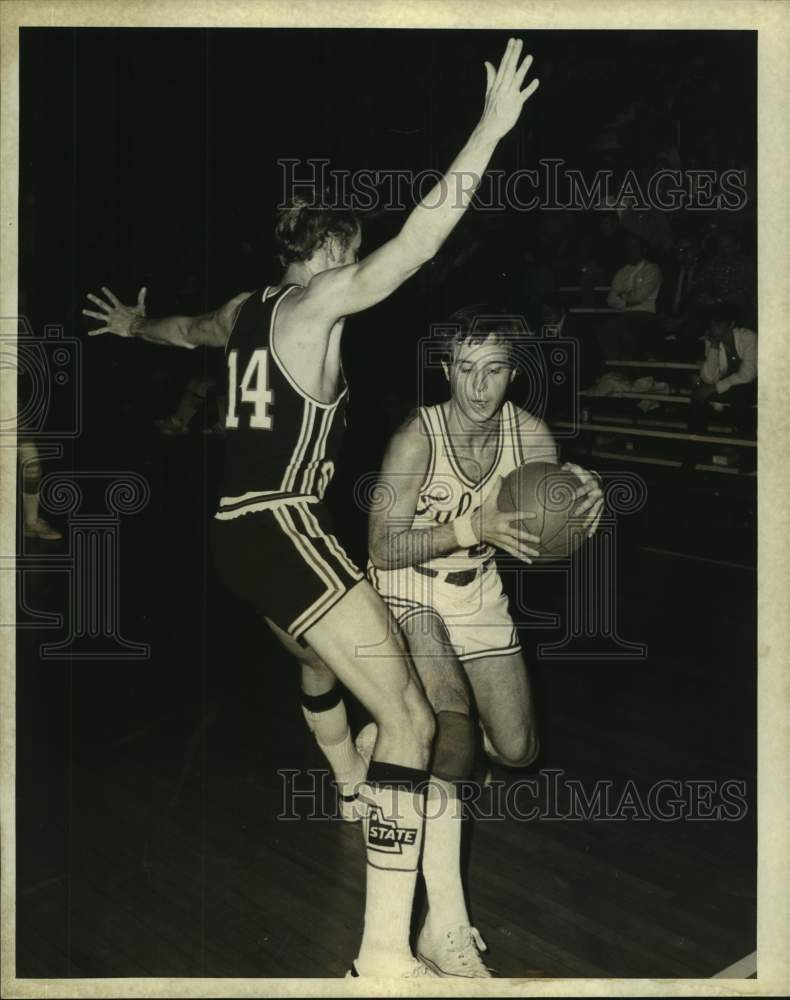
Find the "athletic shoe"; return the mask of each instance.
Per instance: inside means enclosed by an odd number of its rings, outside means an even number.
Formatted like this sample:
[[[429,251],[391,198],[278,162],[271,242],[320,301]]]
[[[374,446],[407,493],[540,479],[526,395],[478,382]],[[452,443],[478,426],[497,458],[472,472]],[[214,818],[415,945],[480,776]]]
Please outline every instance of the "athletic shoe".
[[[62,533],[53,527],[42,518],[38,518],[34,521],[24,525],[24,533],[25,537],[37,538],[48,541],[54,541],[62,539]]]
[[[424,925],[417,942],[417,956],[437,977],[478,978],[492,978],[492,972],[482,961],[480,953],[486,950],[486,946],[476,928],[466,925],[453,926],[446,928],[432,940],[427,933],[427,925]]]
[[[377,727],[375,723],[370,723],[361,729],[355,741],[357,751],[364,763],[364,769],[354,782],[346,782],[338,785],[339,806],[341,819],[348,822],[355,822],[361,820],[365,814],[365,805],[356,794],[344,795],[344,789],[358,787],[365,779],[377,736]]]
[[[437,977],[435,973],[425,966],[422,962],[415,958],[410,964],[404,967],[403,971],[395,975],[385,973],[379,974],[383,978],[414,978]],[[367,978],[357,968],[355,961],[351,968],[344,978]]]
[[[225,432],[225,427],[223,421],[218,421],[211,426],[203,429],[202,434],[207,436],[216,435],[223,435]]]

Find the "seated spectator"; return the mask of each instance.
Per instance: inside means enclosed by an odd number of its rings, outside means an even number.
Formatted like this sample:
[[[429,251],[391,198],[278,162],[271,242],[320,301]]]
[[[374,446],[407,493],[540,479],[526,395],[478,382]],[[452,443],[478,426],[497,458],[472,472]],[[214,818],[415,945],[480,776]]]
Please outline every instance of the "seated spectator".
[[[692,291],[696,301],[701,306],[706,307],[722,302],[737,306],[743,315],[753,309],[755,294],[755,281],[753,263],[741,250],[740,241],[734,232],[722,232],[717,239],[715,254],[699,268]]]
[[[634,358],[644,355],[654,338],[656,327],[655,318],[656,302],[662,278],[661,272],[656,264],[646,259],[644,242],[638,237],[630,234],[625,241],[626,264],[619,269],[614,276],[606,302],[610,308],[622,312],[624,316],[608,321],[599,332],[599,342],[604,358],[608,360]]]
[[[733,429],[739,433],[753,431],[755,424],[754,404],[757,398],[757,334],[751,330],[735,325],[736,315],[734,307],[726,302],[711,307],[705,341],[705,358],[692,398],[690,409],[689,430],[694,433],[705,433],[711,406],[719,410],[724,403],[730,404]]]
[[[646,259],[644,242],[638,237],[630,234],[625,241],[626,264],[617,271],[613,278],[607,301],[610,308],[620,309],[635,312],[655,313],[657,296],[661,284],[662,276],[658,266]]]

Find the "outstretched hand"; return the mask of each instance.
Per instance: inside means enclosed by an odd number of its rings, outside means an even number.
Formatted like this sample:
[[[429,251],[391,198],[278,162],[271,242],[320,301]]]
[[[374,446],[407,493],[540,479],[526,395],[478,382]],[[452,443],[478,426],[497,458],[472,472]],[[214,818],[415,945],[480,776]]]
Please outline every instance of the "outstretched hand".
[[[504,54],[496,72],[491,63],[485,61],[486,79],[486,89],[484,109],[480,125],[497,140],[504,136],[516,124],[524,104],[539,86],[539,79],[533,79],[525,89],[521,89],[526,75],[533,61],[532,55],[526,55],[519,66],[519,59],[523,44],[520,39],[510,38]]]
[[[146,315],[145,307],[146,287],[141,288],[138,294],[137,303],[134,307],[123,305],[108,288],[102,286],[101,290],[108,302],[89,292],[86,297],[103,311],[99,312],[87,309],[82,310],[83,315],[100,321],[102,326],[89,332],[89,336],[96,336],[108,332],[121,337],[130,337],[134,335],[132,328],[135,321]]]

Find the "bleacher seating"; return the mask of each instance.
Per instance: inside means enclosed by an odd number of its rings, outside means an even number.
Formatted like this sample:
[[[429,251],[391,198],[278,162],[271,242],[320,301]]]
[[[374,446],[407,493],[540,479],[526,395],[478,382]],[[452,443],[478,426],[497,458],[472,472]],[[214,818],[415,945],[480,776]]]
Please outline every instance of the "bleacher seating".
[[[633,378],[650,375],[662,384],[662,390],[622,391],[605,395],[590,393],[589,387],[578,394],[578,436],[564,447],[564,451],[580,458],[595,457],[702,472],[724,473],[733,476],[755,476],[757,440],[752,436],[736,435],[727,418],[726,396],[719,400],[723,413],[711,413],[706,434],[689,433],[687,415],[692,393],[691,380],[701,367],[702,360],[694,363],[665,360],[640,360],[625,358],[605,362],[608,368]],[[593,336],[596,318],[613,312],[608,309],[585,306],[571,306],[570,312],[581,320]],[[566,419],[556,419],[555,426],[566,431],[573,429],[574,423]],[[569,288],[562,291],[573,292],[577,290]]]

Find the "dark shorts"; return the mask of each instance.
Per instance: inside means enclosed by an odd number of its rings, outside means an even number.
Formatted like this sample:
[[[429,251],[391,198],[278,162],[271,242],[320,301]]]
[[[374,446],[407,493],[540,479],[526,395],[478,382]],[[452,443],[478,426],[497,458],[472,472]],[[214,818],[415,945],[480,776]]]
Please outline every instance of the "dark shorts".
[[[277,505],[226,520],[214,519],[212,526],[212,548],[218,575],[225,586],[296,639],[315,624],[364,577],[333,534],[330,515],[322,503],[302,501]]]

